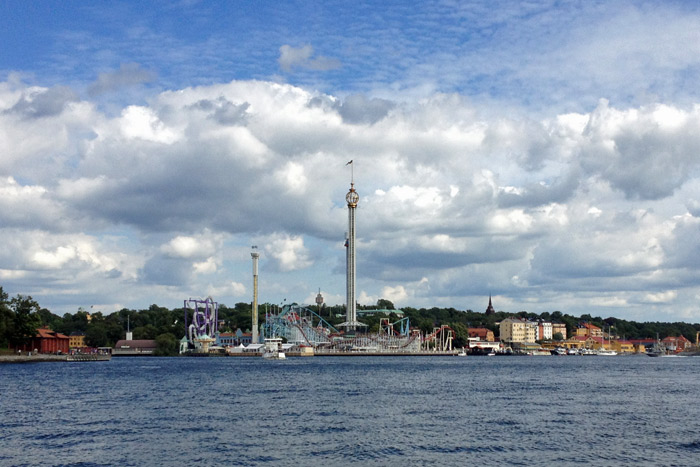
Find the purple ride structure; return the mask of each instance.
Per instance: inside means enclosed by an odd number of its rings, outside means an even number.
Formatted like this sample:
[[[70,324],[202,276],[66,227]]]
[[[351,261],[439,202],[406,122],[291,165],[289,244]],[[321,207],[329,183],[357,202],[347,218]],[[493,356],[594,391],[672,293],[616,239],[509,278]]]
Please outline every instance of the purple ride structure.
[[[214,301],[212,297],[208,297],[203,300],[189,298],[184,301],[184,309],[186,333],[188,344],[188,348],[196,352],[208,352],[209,345],[214,341],[218,331],[218,303]],[[192,311],[192,321],[188,325],[188,317],[189,311]]]

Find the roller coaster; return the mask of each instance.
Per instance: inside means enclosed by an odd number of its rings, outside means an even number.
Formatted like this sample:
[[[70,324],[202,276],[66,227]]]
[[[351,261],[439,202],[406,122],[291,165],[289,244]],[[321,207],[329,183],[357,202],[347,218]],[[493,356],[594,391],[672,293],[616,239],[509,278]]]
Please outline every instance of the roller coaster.
[[[267,312],[262,334],[267,338],[280,337],[292,345],[312,347],[319,350],[361,352],[404,352],[408,353],[426,351],[447,352],[452,351],[452,342],[455,332],[448,326],[435,327],[432,332],[423,336],[419,329],[410,329],[410,322],[408,316],[392,323],[389,318],[381,318],[378,333],[342,333],[311,309],[293,303],[285,305],[277,312]]]

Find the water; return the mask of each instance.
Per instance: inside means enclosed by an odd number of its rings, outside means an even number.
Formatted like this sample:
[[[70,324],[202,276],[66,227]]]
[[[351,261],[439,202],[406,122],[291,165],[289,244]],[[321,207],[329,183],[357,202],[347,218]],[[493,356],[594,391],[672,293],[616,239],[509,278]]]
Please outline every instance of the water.
[[[700,463],[700,409],[698,405],[700,358],[657,359],[641,357],[321,357],[268,361],[256,358],[115,358],[109,362],[0,365],[0,465],[148,466],[169,465],[473,465],[657,465],[691,466]]]

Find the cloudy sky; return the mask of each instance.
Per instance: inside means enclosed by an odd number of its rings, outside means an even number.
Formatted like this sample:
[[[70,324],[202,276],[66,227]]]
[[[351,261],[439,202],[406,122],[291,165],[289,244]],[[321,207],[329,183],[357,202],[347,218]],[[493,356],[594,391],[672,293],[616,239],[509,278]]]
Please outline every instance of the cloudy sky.
[[[107,313],[123,308],[180,307],[184,299],[210,296],[226,305],[252,301],[251,245],[260,247],[260,301],[312,303],[319,288],[330,305],[345,302],[344,247],[351,159],[360,200],[357,212],[358,302],[371,305],[383,297],[403,306],[485,310],[490,293],[498,311],[552,311],[649,321],[700,320],[700,5],[689,1],[332,1],[195,1],[111,2],[4,0],[0,7],[0,284],[10,295],[29,294],[57,315],[91,307]]]

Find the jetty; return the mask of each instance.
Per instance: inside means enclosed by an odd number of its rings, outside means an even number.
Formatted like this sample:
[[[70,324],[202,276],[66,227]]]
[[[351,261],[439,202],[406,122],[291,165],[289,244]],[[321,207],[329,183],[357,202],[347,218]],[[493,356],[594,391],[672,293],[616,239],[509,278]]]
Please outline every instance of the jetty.
[[[21,355],[0,355],[0,364],[7,363],[30,363],[53,362],[75,362],[98,361],[108,361],[112,358],[110,354],[63,354],[59,355],[51,354],[36,354],[30,355],[25,354]]]

